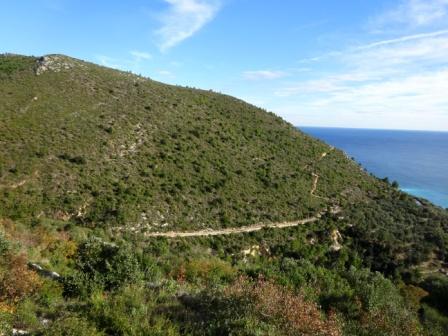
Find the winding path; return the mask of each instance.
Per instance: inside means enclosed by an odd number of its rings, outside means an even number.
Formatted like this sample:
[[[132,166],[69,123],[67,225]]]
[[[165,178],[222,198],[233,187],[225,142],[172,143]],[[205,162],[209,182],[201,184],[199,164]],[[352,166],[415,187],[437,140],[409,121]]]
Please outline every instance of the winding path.
[[[219,229],[215,230],[211,229],[207,229],[187,232],[178,231],[158,232],[147,232],[142,234],[146,237],[158,237],[173,238],[196,237],[214,236],[253,232],[271,228],[276,229],[288,228],[306,224],[318,221],[327,211],[322,211],[314,216],[299,220],[287,222],[267,223],[261,223],[248,226],[233,228]],[[327,199],[313,194],[316,190],[320,176],[316,173],[312,171],[312,175],[314,178],[313,183],[310,191],[310,195],[318,198]],[[332,146],[329,151],[322,153],[316,162],[320,161],[327,156],[330,152],[334,150]],[[124,228],[126,230],[135,231],[135,228]],[[336,212],[332,210],[333,214],[340,211],[340,209]],[[123,231],[123,227],[118,229]]]
[[[310,195],[318,198],[327,199],[327,198],[315,195],[315,192],[317,188],[320,175],[314,172],[313,172],[310,174],[314,177],[312,187],[310,191]],[[323,152],[317,161],[318,162],[319,162],[323,159],[330,153],[335,149],[333,148],[335,147],[331,146],[329,151],[327,152]]]
[[[317,221],[321,216],[323,214],[318,214],[318,215],[308,218],[296,221],[288,222],[284,222],[265,224],[257,224],[243,227],[214,230],[208,229],[196,231],[186,232],[179,232],[175,231],[165,232],[161,232],[145,233],[144,236],[147,237],[165,237],[170,238],[191,237],[210,236],[225,235],[241,233],[245,233],[259,231],[263,229],[273,228],[278,229],[298,226],[301,225]]]

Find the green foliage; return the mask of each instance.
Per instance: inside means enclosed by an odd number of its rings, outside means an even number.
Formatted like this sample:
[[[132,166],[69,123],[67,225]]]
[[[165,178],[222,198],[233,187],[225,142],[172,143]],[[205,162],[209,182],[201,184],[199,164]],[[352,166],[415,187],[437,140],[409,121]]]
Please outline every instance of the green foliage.
[[[6,253],[10,248],[10,244],[9,242],[4,235],[3,232],[0,231],[0,256],[4,255],[5,251]]]
[[[13,73],[25,70],[34,65],[35,58],[16,55],[0,55],[0,78],[12,75]]]
[[[154,297],[154,293],[149,292],[140,286],[126,286],[117,291],[112,295],[106,297],[100,292],[95,293],[91,296],[90,303],[89,315],[98,325],[102,329],[109,335],[124,335],[135,336],[139,335],[162,336],[171,336],[178,335],[178,328],[164,317],[156,314],[154,310],[157,303]]]
[[[1,311],[0,312],[0,334],[5,335],[11,334],[12,333],[12,329],[13,315],[11,312]]]
[[[290,220],[314,214],[324,202],[309,195],[312,178],[308,166],[317,159],[327,146],[299,132],[279,118],[234,98],[206,91],[171,86],[60,56],[49,56],[71,67],[57,72],[48,70],[37,76],[33,73],[37,63],[28,64],[28,71],[14,71],[8,79],[0,82],[0,99],[3,109],[0,115],[0,131],[6,142],[0,152],[0,175],[2,179],[0,194],[3,204],[0,210],[0,216],[27,221],[43,212],[46,217],[69,220],[89,226],[108,226],[140,223],[141,229],[156,230],[158,226],[168,224],[170,228],[200,228],[203,222],[209,227],[236,226],[263,221]],[[331,186],[335,191],[340,186]]]
[[[314,303],[304,299],[302,295],[290,291],[271,282],[260,279],[253,283],[241,278],[223,290],[217,290],[205,291],[195,296],[185,296],[180,298],[184,308],[173,316],[187,326],[187,332],[197,335],[228,335],[232,334],[239,335],[310,335],[341,335],[338,321],[332,316],[325,318]]]
[[[180,271],[185,273],[185,277],[188,281],[193,283],[199,281],[204,281],[210,283],[218,283],[222,281],[227,282],[231,281],[235,276],[235,271],[230,264],[226,262],[216,258],[211,258],[207,259],[196,259],[189,261],[186,265],[182,265]],[[180,273],[179,276],[183,276]]]
[[[421,283],[420,268],[428,274],[447,261],[448,212],[399,191],[397,184],[368,175],[342,152],[307,136],[274,115],[231,97],[207,91],[171,86],[62,56],[49,56],[57,72],[50,67],[36,75],[36,58],[6,55],[0,57],[0,133],[3,141],[0,150],[0,280],[11,295],[0,303],[0,333],[8,333],[15,326],[39,335],[341,335],[341,327],[346,335],[441,335],[447,332],[447,283],[445,278],[430,278]],[[296,220],[322,213],[318,221],[286,229],[265,229],[251,233],[225,236],[170,239],[145,237],[145,232],[199,230]],[[35,261],[62,274],[60,281],[42,279],[28,268],[27,260]],[[312,196],[314,173],[320,177]],[[405,291],[401,280],[413,283]],[[14,257],[14,250],[20,250],[24,255]],[[340,248],[334,249],[335,234]]]
[[[142,273],[139,261],[133,250],[129,245],[125,244],[119,246],[114,244],[104,242],[96,238],[92,238],[80,246],[76,258],[75,274],[65,280],[65,291],[66,295],[78,295],[87,294],[97,288],[103,288],[107,290],[115,289],[126,283],[134,283],[139,281],[142,277]]]
[[[73,316],[68,316],[57,320],[47,329],[45,331],[43,335],[48,336],[58,335],[63,336],[97,336],[104,335],[103,333],[96,331],[98,330],[85,319]]]
[[[423,324],[428,331],[428,334],[432,336],[443,336],[448,334],[448,317],[436,309],[428,305],[424,304],[422,307],[421,312],[422,316]]]
[[[420,286],[427,291],[429,295],[423,299],[424,302],[436,308],[445,314],[448,314],[448,279],[444,276],[431,276],[423,281]]]
[[[347,330],[348,334],[365,335],[401,335],[405,336],[414,335],[421,335],[422,331],[416,314],[407,308],[404,300],[396,286],[390,280],[386,279],[379,273],[372,273],[367,270],[358,270],[351,268],[347,274],[347,279],[359,299],[363,309],[359,312],[360,314],[358,322],[354,323],[348,323]]]

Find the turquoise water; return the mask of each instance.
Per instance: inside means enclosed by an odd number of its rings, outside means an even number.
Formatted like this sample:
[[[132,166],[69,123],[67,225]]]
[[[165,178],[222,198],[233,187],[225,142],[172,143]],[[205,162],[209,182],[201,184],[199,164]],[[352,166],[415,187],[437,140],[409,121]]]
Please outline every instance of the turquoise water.
[[[448,208],[448,132],[405,131],[358,129],[299,127],[305,132],[324,141],[329,144],[343,150],[370,172],[381,178],[388,177],[391,181],[396,180],[399,184],[401,189],[409,193],[427,199],[440,206]]]

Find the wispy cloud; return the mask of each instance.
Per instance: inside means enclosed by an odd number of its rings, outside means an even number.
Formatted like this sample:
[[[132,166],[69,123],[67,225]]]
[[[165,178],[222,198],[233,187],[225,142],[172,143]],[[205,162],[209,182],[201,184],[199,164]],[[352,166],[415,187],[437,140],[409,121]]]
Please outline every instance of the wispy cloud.
[[[333,53],[334,57],[333,64],[338,65],[334,71],[309,80],[299,82],[277,91],[277,95],[284,96],[292,95],[302,92],[326,92],[342,90],[349,82],[358,84],[371,81],[383,81],[392,76],[399,77],[426,71],[431,72],[439,69],[444,66],[448,67],[448,31],[440,31],[431,33],[407,36],[391,40],[380,41]]]
[[[159,70],[157,73],[162,76],[167,76],[172,77],[173,75],[173,73],[171,71],[167,70]]]
[[[95,56],[98,61],[100,65],[111,68],[117,69],[121,69],[122,67],[119,60],[116,59],[105,55],[97,55]]]
[[[392,25],[405,25],[411,27],[420,27],[442,22],[448,18],[448,0],[403,0],[398,6],[387,11],[371,19],[370,24],[374,27],[383,28]]]
[[[130,52],[130,54],[138,61],[144,60],[148,60],[152,58],[152,55],[146,52],[138,51],[135,50]]]
[[[261,70],[256,70],[258,71],[247,71],[243,72],[243,78],[247,80],[272,80],[282,78],[288,76],[288,73],[283,71]]]
[[[401,44],[407,42],[422,40],[429,38],[433,38],[441,36],[448,35],[448,29],[443,29],[445,30],[441,30],[425,33],[421,33],[409,35],[402,36],[397,38],[382,40],[356,46],[349,47],[344,50],[336,50],[332,51],[316,56],[299,60],[298,63],[314,63],[330,59],[331,58],[337,58],[348,54],[352,54],[366,50],[379,48],[385,46]]]
[[[200,29],[214,18],[221,6],[220,2],[217,0],[163,0],[170,5],[167,12],[161,14],[160,19],[162,23],[162,27],[156,31],[156,34],[160,40],[159,47],[161,51],[165,51],[173,47],[181,42],[197,33]]]
[[[448,35],[448,29],[444,30],[434,31],[433,32],[410,35],[399,37],[398,38],[379,41],[364,45],[357,47],[353,48],[356,50],[361,50],[370,49],[387,45],[397,44],[401,43],[415,40],[419,40],[427,38],[437,37],[439,36]]]
[[[101,65],[108,67],[122,70],[129,71],[137,72],[141,70],[141,66],[143,65],[145,61],[148,61],[152,59],[152,55],[146,52],[135,50],[130,51],[127,57],[117,58],[104,55],[96,55],[96,58]]]
[[[366,116],[365,123],[369,122],[376,123],[375,118],[396,123],[395,127],[399,126],[399,120],[409,127],[419,128],[418,124],[409,126],[415,118],[423,128],[446,128],[448,124],[448,56],[448,29],[432,32],[404,36],[351,47],[344,50],[338,50],[319,57],[316,62],[321,62],[331,69],[325,72],[319,72],[319,63],[315,67],[316,71],[308,78],[286,84],[275,91],[276,96],[282,98],[291,106],[296,101],[296,106],[313,120],[313,115],[343,116],[345,122],[350,122],[350,117],[354,120],[360,115]]]

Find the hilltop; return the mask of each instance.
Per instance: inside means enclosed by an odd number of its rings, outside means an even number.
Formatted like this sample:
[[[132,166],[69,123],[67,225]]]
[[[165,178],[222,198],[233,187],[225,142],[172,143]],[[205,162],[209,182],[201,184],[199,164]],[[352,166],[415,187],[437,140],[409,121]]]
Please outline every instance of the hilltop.
[[[310,304],[315,326],[326,335],[358,331],[354,334],[375,334],[381,310],[400,310],[396,319],[384,321],[385,330],[406,324],[405,332],[418,334],[425,325],[416,314],[420,301],[411,309],[406,301],[416,287],[431,297],[431,286],[422,284],[430,275],[444,273],[448,240],[448,212],[425,200],[416,198],[369,174],[341,151],[303,133],[276,115],[232,97],[214,92],[169,85],[129,73],[110,69],[62,55],[33,56],[0,55],[0,208],[1,238],[8,247],[0,248],[12,261],[3,263],[0,273],[14,267],[14,258],[37,262],[64,275],[55,283],[54,279],[37,279],[35,269],[20,268],[30,279],[21,295],[0,295],[0,313],[3,304],[20,317],[9,317],[8,324],[39,331],[44,317],[55,328],[82,320],[87,329],[110,334],[152,334],[154,325],[167,325],[172,334],[223,334],[259,328],[261,334],[305,334],[285,311],[269,311],[262,298],[271,295],[294,301],[298,308]],[[254,293],[261,306],[247,308],[244,323],[234,321],[235,316],[216,311],[207,316],[202,309],[215,300],[244,300],[247,292]],[[130,316],[113,317],[112,308],[124,304],[119,300],[127,300],[141,309],[153,307],[148,316],[141,310],[142,331],[129,324]],[[374,303],[373,291],[381,296],[393,295],[401,307],[386,308],[388,302]],[[167,297],[175,296],[178,313],[164,313],[168,308]],[[263,313],[288,320],[281,326],[274,319],[263,322]],[[429,314],[446,309],[433,303],[423,308]],[[71,299],[86,306],[78,312],[69,305]],[[197,330],[197,323],[210,323],[211,329]],[[27,309],[33,323],[23,317],[20,309]],[[373,286],[371,294],[361,293],[364,286]],[[217,284],[229,291],[215,292]],[[133,297],[131,291],[137,291],[142,298]],[[151,294],[159,298],[149,304]],[[42,303],[45,294],[53,299]],[[221,325],[230,319],[236,324]],[[12,281],[4,274],[1,281]],[[262,289],[258,294],[252,285]]]

